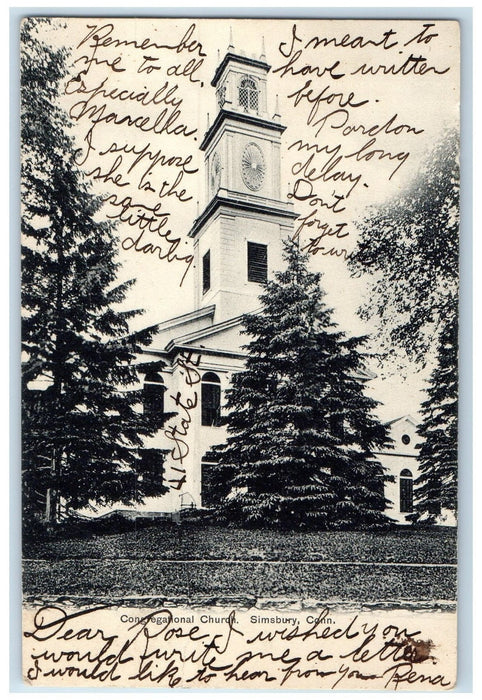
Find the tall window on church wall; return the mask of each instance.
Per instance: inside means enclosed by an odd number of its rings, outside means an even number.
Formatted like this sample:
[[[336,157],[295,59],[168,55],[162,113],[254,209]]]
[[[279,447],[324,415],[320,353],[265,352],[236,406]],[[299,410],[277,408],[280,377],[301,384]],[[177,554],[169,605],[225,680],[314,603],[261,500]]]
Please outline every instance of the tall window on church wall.
[[[207,251],[202,259],[202,289],[204,294],[210,289],[211,285],[211,274],[210,255],[210,251]]]
[[[202,458],[201,463],[201,489],[202,507],[213,507],[216,503],[216,499],[213,486],[213,473],[216,467],[216,460],[213,454],[207,451]]]
[[[207,372],[202,376],[201,391],[201,421],[203,426],[215,426],[219,424],[221,403],[221,387],[219,378],[214,372]]]
[[[144,490],[148,495],[150,490],[152,490],[154,496],[160,486],[163,482],[164,476],[164,454],[162,450],[156,449],[143,449],[140,451],[141,463],[140,472],[142,476]]]
[[[246,110],[253,110],[258,111],[259,97],[259,92],[255,80],[249,77],[245,77],[241,79],[239,90],[239,104]]]
[[[247,247],[247,271],[248,281],[260,283],[265,283],[267,280],[268,262],[267,255],[267,245],[260,244],[252,242],[248,242]]]
[[[164,396],[165,388],[161,375],[156,372],[146,373],[143,388],[143,414],[147,416],[155,422],[162,426],[164,410]]]
[[[405,513],[413,512],[413,479],[412,472],[407,469],[403,469],[400,474],[400,512]]]

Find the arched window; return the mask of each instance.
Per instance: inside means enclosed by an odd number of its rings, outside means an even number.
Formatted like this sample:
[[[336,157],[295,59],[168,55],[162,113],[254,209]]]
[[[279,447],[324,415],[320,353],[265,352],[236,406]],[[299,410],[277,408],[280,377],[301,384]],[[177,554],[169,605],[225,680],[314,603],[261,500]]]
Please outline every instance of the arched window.
[[[413,479],[412,472],[408,469],[403,469],[400,474],[400,512],[405,513],[413,512]]]
[[[214,426],[219,425],[221,397],[221,389],[219,376],[212,372],[207,372],[202,376],[201,393],[202,416],[201,420],[203,426]]]
[[[255,80],[249,77],[245,77],[241,79],[239,90],[239,104],[247,111],[248,109],[258,111],[258,98],[259,92]]]
[[[164,410],[164,396],[165,388],[161,375],[156,372],[148,372],[145,377],[143,388],[143,411],[145,415],[154,420],[159,419],[159,424],[162,426]]]

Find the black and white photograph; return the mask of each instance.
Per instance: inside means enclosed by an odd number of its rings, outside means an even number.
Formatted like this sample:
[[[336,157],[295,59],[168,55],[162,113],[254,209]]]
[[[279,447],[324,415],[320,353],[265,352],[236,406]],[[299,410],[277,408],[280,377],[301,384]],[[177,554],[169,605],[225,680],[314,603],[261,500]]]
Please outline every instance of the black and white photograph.
[[[457,21],[163,17],[35,17],[25,17],[20,24],[21,178],[23,672],[25,684],[41,687],[93,687],[443,691],[455,687],[457,659],[457,534],[458,466],[460,41]]]

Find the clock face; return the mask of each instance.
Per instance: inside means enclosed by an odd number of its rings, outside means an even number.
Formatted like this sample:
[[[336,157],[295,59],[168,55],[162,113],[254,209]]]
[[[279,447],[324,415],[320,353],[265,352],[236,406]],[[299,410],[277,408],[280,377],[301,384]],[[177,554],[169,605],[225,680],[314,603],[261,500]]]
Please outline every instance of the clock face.
[[[216,192],[219,187],[221,175],[221,163],[220,158],[218,153],[216,152],[213,157],[211,165],[211,183],[212,193]]]
[[[264,180],[266,167],[264,157],[261,148],[256,144],[252,142],[245,147],[241,161],[241,168],[243,180],[246,186],[250,189],[256,191],[262,186]]]

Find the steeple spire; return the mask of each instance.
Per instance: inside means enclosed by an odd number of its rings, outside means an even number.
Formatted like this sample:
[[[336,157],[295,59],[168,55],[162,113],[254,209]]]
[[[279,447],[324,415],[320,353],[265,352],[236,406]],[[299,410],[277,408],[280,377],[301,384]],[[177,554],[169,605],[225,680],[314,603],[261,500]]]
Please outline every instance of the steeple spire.
[[[273,116],[273,120],[279,121],[281,117],[279,109],[279,97],[277,93],[276,95],[275,112]]]
[[[260,60],[265,61],[266,61],[265,44],[264,34],[262,37],[262,47],[261,51]]]
[[[228,48],[228,52],[234,51],[233,33],[232,28],[230,25],[230,35]]]

